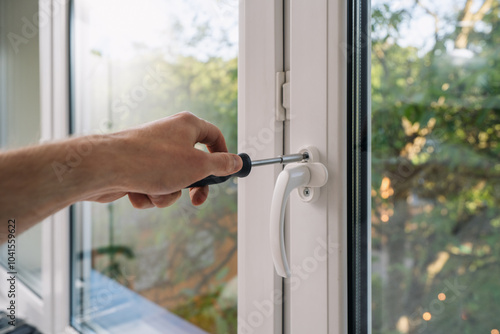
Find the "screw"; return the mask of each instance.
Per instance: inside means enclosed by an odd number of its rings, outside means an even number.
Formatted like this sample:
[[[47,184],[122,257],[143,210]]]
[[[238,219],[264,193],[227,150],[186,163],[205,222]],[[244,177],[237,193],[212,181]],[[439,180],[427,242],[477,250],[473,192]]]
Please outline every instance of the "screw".
[[[310,195],[310,188],[306,187],[305,187],[303,191],[303,195],[307,197]]]

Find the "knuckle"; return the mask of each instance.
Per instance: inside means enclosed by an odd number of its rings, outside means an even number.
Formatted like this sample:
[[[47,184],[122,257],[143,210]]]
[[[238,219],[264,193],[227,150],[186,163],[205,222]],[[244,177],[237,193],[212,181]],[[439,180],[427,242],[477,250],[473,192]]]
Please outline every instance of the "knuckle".
[[[194,114],[188,111],[183,111],[179,113],[178,112],[177,117],[184,122],[191,123],[198,119],[197,118]]]

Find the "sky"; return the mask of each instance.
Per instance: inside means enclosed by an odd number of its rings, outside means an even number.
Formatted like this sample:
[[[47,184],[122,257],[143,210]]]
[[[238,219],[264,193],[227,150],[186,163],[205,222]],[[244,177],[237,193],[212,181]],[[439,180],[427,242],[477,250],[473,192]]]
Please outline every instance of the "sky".
[[[139,44],[151,49],[160,49],[173,56],[180,54],[188,56],[195,56],[202,60],[206,59],[211,56],[220,56],[226,58],[232,58],[237,56],[238,48],[238,0],[99,0],[82,0],[77,2],[75,11],[81,14],[74,15],[84,29],[89,39],[90,47],[113,58],[124,58],[133,57],[137,52],[134,46]],[[211,25],[210,37],[204,39],[197,46],[187,45],[186,41],[197,35],[197,27],[207,22]],[[220,41],[225,36],[229,43],[221,45]],[[175,28],[178,22],[183,28],[182,32]]]
[[[95,0],[80,0],[75,3],[86,12],[85,19],[80,21],[85,25],[89,35],[91,48],[114,58],[132,58],[137,52],[133,45],[140,44],[151,49],[160,49],[166,54],[174,57],[177,55],[194,56],[201,60],[206,60],[211,56],[220,56],[226,59],[236,57],[238,53],[238,0]],[[402,46],[415,46],[425,53],[433,47],[434,35],[434,19],[412,0],[372,0],[372,8],[387,3],[393,11],[408,9],[412,14],[412,18],[407,24],[403,24],[400,29],[401,39],[397,42]],[[466,0],[420,0],[423,5],[436,12],[442,17],[455,14],[463,7]],[[186,41],[197,35],[196,27],[208,22],[211,29],[210,37],[201,41],[196,45],[188,45]],[[447,32],[454,28],[441,21],[439,29],[443,32]],[[484,0],[474,0],[473,11],[477,10]],[[177,21],[184,28],[181,33],[173,28]],[[224,36],[230,43],[220,43]]]
[[[432,49],[434,40],[434,18],[426,12],[421,6],[415,5],[416,0],[372,0],[372,8],[385,4],[390,6],[391,11],[395,11],[407,9],[411,12],[412,18],[408,24],[402,24],[400,31],[401,38],[398,42],[402,47],[411,46],[419,48],[423,54]],[[439,17],[451,16],[456,17],[457,12],[463,9],[466,0],[420,0],[424,6],[437,13]],[[441,32],[448,32],[456,28],[441,20],[439,27]],[[474,12],[479,9],[484,0],[474,0],[472,8]],[[487,28],[476,24],[476,29],[485,29]]]

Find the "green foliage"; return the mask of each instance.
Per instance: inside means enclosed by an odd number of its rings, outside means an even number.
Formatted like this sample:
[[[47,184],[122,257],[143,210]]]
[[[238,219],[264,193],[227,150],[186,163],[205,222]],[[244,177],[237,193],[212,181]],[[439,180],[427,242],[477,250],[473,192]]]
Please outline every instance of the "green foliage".
[[[237,334],[237,309],[236,305],[227,307],[229,306],[220,305],[218,301],[225,285],[219,285],[207,293],[191,296],[187,302],[174,309],[173,312],[185,319],[195,324],[201,328],[211,333],[230,334]]]
[[[216,250],[225,245],[235,250],[236,238],[236,185],[233,181],[211,187],[207,203],[199,207],[192,206],[188,195],[184,194],[180,200],[169,208],[142,211],[134,210],[126,198],[111,204],[114,214],[113,240],[121,246],[109,245],[97,249],[97,254],[107,254],[109,261],[100,260],[97,269],[112,278],[133,288],[130,278],[137,282],[154,272],[156,276],[154,284],[155,294],[166,292],[177,302],[153,300],[211,333],[236,333],[236,307],[220,308],[216,303],[223,285],[233,278],[225,264],[237,255],[234,250],[221,255]],[[113,84],[117,92],[132,92],[149,73],[148,68],[162,72],[162,81],[154,90],[147,90],[146,97],[122,112],[112,113],[111,130],[118,130],[187,110],[217,125],[223,133],[230,152],[237,152],[237,59],[210,58],[205,61],[189,56],[179,56],[174,60],[167,60],[162,53],[147,52],[129,60],[113,63],[114,72],[119,73]],[[110,224],[108,213],[95,208],[95,224],[97,231]],[[142,261],[155,269],[139,270]],[[179,286],[190,285],[178,294]],[[99,240],[103,237],[97,232],[95,240]],[[216,288],[209,288],[215,282],[220,285]],[[118,102],[124,100],[123,96],[117,95]],[[222,270],[211,270],[221,265]],[[114,255],[123,254],[126,259]],[[133,249],[138,253],[134,258]]]
[[[422,17],[416,6],[394,11],[389,1],[373,8],[372,97],[372,165],[373,249],[377,259],[387,257],[387,265],[374,261],[373,292],[374,334],[403,333],[408,323],[408,333],[487,332],[499,327],[493,312],[500,302],[499,290],[500,286],[500,230],[498,222],[500,218],[500,57],[497,46],[500,39],[499,4],[495,0],[492,8],[482,20],[483,29],[468,34],[468,49],[474,57],[459,57],[452,46],[464,27],[458,23],[464,11],[444,15],[434,12],[445,25],[456,29],[439,32],[432,48],[424,51],[402,42],[401,32],[413,21]],[[454,296],[448,286],[457,278],[466,287]],[[423,321],[422,314],[427,311],[433,314],[431,321]],[[437,295],[446,290],[448,298],[444,301],[437,300]]]

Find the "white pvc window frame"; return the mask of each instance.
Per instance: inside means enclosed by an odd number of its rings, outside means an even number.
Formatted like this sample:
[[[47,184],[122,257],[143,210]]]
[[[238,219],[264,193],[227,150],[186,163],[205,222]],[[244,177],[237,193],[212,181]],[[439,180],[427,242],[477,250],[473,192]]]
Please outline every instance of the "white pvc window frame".
[[[238,150],[249,154],[252,159],[266,158],[283,154],[283,123],[275,120],[276,95],[275,84],[276,72],[284,72],[283,45],[283,0],[249,0],[240,2],[240,45],[238,75]],[[269,166],[264,168],[254,169],[250,177],[239,180],[238,187],[238,333],[282,334],[282,307],[283,293],[282,280],[275,273],[270,251],[269,224],[270,204],[276,178],[281,170],[280,166]]]
[[[69,0],[40,0],[40,17],[46,13],[50,18],[49,23],[45,25],[40,24],[41,87],[42,139],[56,140],[67,137],[69,133],[69,117],[70,113],[69,94]],[[42,236],[43,251],[42,256],[42,297],[45,322],[41,329],[49,333],[74,333],[70,325],[70,220],[69,207],[48,218],[44,224]]]
[[[24,284],[18,280],[16,290],[17,317],[25,319],[44,333],[76,333],[69,325],[70,294],[69,283],[70,279],[69,252],[69,209],[65,209],[46,219],[42,223],[42,253],[41,296],[37,296]],[[54,140],[67,137],[69,128],[69,83],[68,60],[69,5],[67,0],[39,0],[39,10],[38,17],[39,21],[40,69],[41,137],[41,141]],[[3,278],[7,274],[5,268],[0,267],[0,272]]]
[[[291,308],[297,302],[300,308],[316,309],[321,313],[320,322],[313,326],[307,325],[307,319],[294,321],[305,321],[286,329],[287,333],[295,333],[295,326],[309,328],[307,332],[315,332],[314,328],[327,328],[327,334],[346,333],[346,262],[345,239],[346,209],[340,198],[345,198],[346,159],[344,129],[346,108],[345,73],[345,54],[342,45],[346,46],[346,2],[339,0],[320,0],[311,10],[319,11],[294,22],[302,22],[301,29],[306,29],[302,38],[317,38],[314,27],[322,29],[320,33],[326,54],[322,63],[315,65],[305,57],[298,63],[327,73],[318,85],[327,85],[326,100],[318,103],[325,106],[327,125],[327,142],[318,144],[329,148],[326,160],[332,175],[327,188],[329,200],[321,210],[327,210],[326,233],[339,243],[338,251],[329,255],[319,283],[306,289],[322,296],[322,303],[303,295],[292,296]],[[284,154],[284,124],[275,121],[276,93],[275,84],[276,72],[284,72],[283,41],[283,0],[242,0],[240,4],[240,34],[238,118],[239,151],[248,153],[255,159]],[[280,166],[270,167],[253,170],[252,179],[241,179],[239,183],[238,209],[238,329],[240,333],[282,334],[283,281],[275,274],[269,249],[269,221],[270,203],[275,180],[280,171]],[[22,284],[18,283],[20,315],[47,333],[77,333],[70,325],[70,224],[69,209],[65,209],[43,221],[42,244],[42,297],[38,297]],[[69,131],[69,0],[40,0],[40,60],[42,140],[52,140],[66,137]],[[316,21],[318,13],[320,22],[307,27],[308,20]],[[336,197],[338,201],[332,206],[327,204]],[[298,103],[307,104],[307,95]],[[292,18],[300,13],[292,8]],[[288,144],[296,145],[292,139]],[[292,74],[295,66],[292,61]]]
[[[239,286],[238,295],[239,333],[285,334],[306,333],[325,333],[334,334],[347,333],[347,175],[347,69],[348,46],[347,41],[347,2],[340,0],[324,0],[306,1],[300,0],[266,1],[243,1],[240,20],[239,115],[239,151],[247,152],[254,158],[262,158],[285,153],[297,153],[302,146],[313,145],[319,149],[321,161],[328,167],[330,175],[328,184],[321,190],[322,195],[315,204],[303,204],[294,193],[290,198],[287,222],[287,250],[291,265],[315,264],[311,271],[284,281],[275,274],[270,254],[269,225],[270,204],[275,180],[281,168],[253,170],[251,177],[239,181],[238,243],[239,247]],[[286,70],[290,80],[290,120],[283,124],[274,120],[275,115],[274,74]],[[315,250],[327,244],[320,254]]]
[[[297,274],[284,285],[288,302],[285,308],[285,333],[303,333],[307,332],[336,334],[347,333],[347,176],[347,93],[347,2],[340,0],[318,0],[307,2],[300,0],[289,0],[290,14],[288,54],[291,74],[290,91],[291,118],[286,139],[290,154],[296,152],[308,144],[318,148],[320,161],[328,168],[329,176],[328,183],[320,189],[320,196],[315,203],[305,203],[293,192],[290,198],[290,215],[287,226],[289,231],[288,248],[290,263],[297,268]]]

